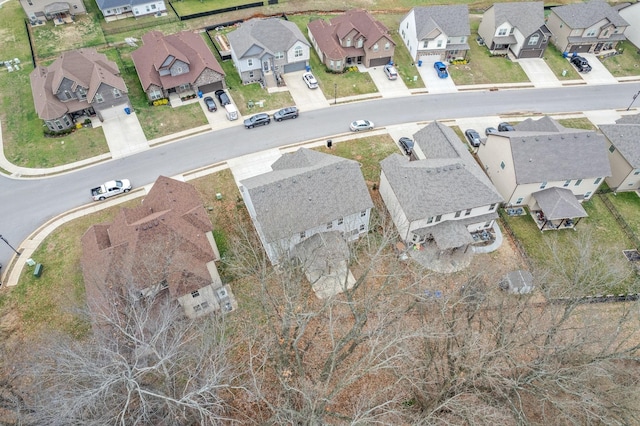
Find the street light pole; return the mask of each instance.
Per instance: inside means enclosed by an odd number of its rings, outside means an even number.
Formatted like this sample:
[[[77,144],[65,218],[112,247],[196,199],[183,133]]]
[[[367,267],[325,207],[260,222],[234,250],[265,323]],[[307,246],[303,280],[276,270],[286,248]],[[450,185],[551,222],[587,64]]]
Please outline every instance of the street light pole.
[[[337,104],[337,83],[334,83],[334,105]]]
[[[629,105],[626,110],[629,111],[629,110],[635,101],[638,96],[640,95],[640,91],[637,92],[637,93],[633,95],[633,98],[630,104]]]
[[[16,255],[20,256],[21,253],[16,250],[2,235],[0,235],[0,239],[6,243],[16,254]]]

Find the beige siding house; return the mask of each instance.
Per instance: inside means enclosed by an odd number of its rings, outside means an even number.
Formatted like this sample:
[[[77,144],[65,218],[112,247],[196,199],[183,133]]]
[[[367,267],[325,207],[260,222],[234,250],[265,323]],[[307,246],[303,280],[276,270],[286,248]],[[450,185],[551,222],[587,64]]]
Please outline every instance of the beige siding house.
[[[624,117],[616,121],[615,125],[601,125],[600,129],[603,134],[607,138],[609,159],[611,166],[611,176],[606,178],[607,185],[616,192],[637,191],[640,189],[640,115],[633,115]]]

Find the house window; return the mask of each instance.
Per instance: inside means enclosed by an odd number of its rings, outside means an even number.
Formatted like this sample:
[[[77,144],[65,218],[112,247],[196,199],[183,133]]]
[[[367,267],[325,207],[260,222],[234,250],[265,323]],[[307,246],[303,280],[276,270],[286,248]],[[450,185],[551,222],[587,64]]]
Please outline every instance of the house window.
[[[149,93],[149,98],[152,100],[156,100],[162,98],[162,92],[159,90],[154,90]]]
[[[97,103],[101,103],[105,101],[104,100],[102,94],[98,93],[96,93],[95,98],[94,98]]]
[[[437,215],[435,219],[435,222],[437,222],[441,221],[442,215]]]
[[[357,42],[357,46],[358,48],[362,48],[363,46],[363,38],[361,38],[363,37],[359,38]]]
[[[335,69],[335,62],[332,60],[330,60],[330,62],[329,66],[331,69]]]
[[[495,209],[496,205],[496,203],[492,204],[491,204],[489,208],[489,211],[493,211]]]
[[[200,295],[198,290],[191,292],[192,297],[195,298],[199,297]]]
[[[306,233],[307,232],[303,231],[301,232],[300,233],[300,238],[303,239],[306,237]]]
[[[509,33],[511,35],[513,35],[515,28],[516,27],[511,27]]]
[[[403,28],[401,31],[401,33],[403,38],[405,38],[405,32]]]
[[[544,189],[547,185],[547,182],[545,181],[541,183],[540,188],[540,189]]]
[[[249,71],[248,76],[249,78],[253,79],[254,77],[254,71]]]
[[[572,180],[566,180],[564,184],[563,185],[564,187],[568,187],[571,181]]]
[[[115,88],[113,90],[113,94],[115,98],[117,98],[121,97],[121,93],[119,89]]]
[[[390,44],[391,43],[387,42],[385,44],[384,50],[389,50],[390,48]]]
[[[407,30],[409,26],[409,23],[407,20],[406,26]]]
[[[301,46],[296,46],[296,48],[294,50],[294,56],[295,58],[299,58],[303,57],[303,50]]]
[[[507,29],[505,28],[500,28],[498,32],[498,36],[505,36],[507,33]]]
[[[491,224],[491,221],[487,221],[486,223],[485,221],[484,228],[488,228]]]
[[[587,199],[591,196],[591,191],[590,191],[586,193],[585,192],[584,198]]]
[[[530,46],[534,46],[538,44],[539,40],[539,36],[538,34],[534,34],[529,38],[528,45]]]
[[[429,217],[427,221],[427,224],[431,224],[433,222],[434,218],[435,217]]]
[[[342,67],[342,63],[341,60],[337,60],[339,61],[336,61],[336,69],[340,69]]]
[[[343,223],[343,218],[339,218],[338,221],[338,225],[342,225]]]
[[[611,145],[610,144],[609,151],[611,153],[613,153],[615,150],[615,146]]]
[[[73,99],[74,97],[71,92],[67,91],[65,91],[65,96],[67,100]]]
[[[333,225],[333,222],[329,222],[328,224],[327,222],[327,229],[332,229]]]
[[[361,211],[361,217],[365,217],[367,212],[366,213],[366,209],[365,211]]]
[[[71,125],[71,123],[68,117],[66,116],[64,116],[63,119],[64,122],[67,127]]]
[[[465,213],[465,216],[467,216],[471,214],[472,209],[467,209]]]
[[[523,198],[518,198],[516,202],[516,205],[520,205],[523,201]]]
[[[277,59],[283,59],[284,57],[284,52],[280,51],[278,52],[276,52],[274,56],[276,60]]]
[[[351,47],[351,38],[347,38],[345,42],[345,46],[347,47]]]
[[[55,120],[55,122],[54,122],[56,126],[59,130],[63,129],[63,126],[61,122],[59,121],[61,120]]]
[[[365,231],[365,225],[363,224],[361,224],[359,228],[360,233],[361,232]]]
[[[594,37],[596,35],[596,31],[595,29],[591,29],[593,30],[589,30],[586,34],[586,37]]]
[[[79,96],[80,94],[80,99],[86,99],[87,95],[86,96],[86,91],[83,87],[79,87],[78,90]]]
[[[247,60],[247,66],[252,67],[254,65],[253,60],[254,59],[250,58],[248,59]]]
[[[378,51],[379,48],[378,43],[375,43],[373,46],[373,51]]]
[[[638,170],[634,172],[634,175],[640,175],[640,170]]]
[[[500,168],[504,170],[506,166],[504,162],[501,162],[500,167]]]
[[[155,10],[156,9],[156,5],[154,4],[152,4],[151,7],[152,10]]]
[[[443,44],[442,40],[438,40],[437,43],[437,47],[440,48],[441,48]]]
[[[575,184],[574,186],[579,186],[581,184],[582,180],[583,179],[578,179]]]
[[[595,185],[599,184],[602,178],[598,177],[600,178],[597,178],[594,182]]]
[[[188,83],[184,83],[186,84],[182,84],[179,86],[179,90],[184,91],[184,90],[188,90],[190,88],[190,84]]]
[[[455,215],[454,217],[456,218],[460,217],[461,213],[461,211],[457,211],[456,210]]]

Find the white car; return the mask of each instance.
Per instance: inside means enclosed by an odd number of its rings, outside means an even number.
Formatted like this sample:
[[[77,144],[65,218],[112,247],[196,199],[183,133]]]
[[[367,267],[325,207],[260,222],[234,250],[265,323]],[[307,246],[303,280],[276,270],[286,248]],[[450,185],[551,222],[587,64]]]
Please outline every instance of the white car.
[[[395,80],[398,78],[398,74],[396,69],[393,65],[389,64],[388,64],[384,66],[384,71],[386,75],[389,80]]]
[[[306,72],[302,75],[303,80],[310,89],[314,89],[318,88],[318,83],[316,79],[312,73],[310,72]]]
[[[370,130],[374,128],[374,123],[370,121],[366,120],[356,120],[351,123],[350,126],[351,131],[357,132],[361,130]]]

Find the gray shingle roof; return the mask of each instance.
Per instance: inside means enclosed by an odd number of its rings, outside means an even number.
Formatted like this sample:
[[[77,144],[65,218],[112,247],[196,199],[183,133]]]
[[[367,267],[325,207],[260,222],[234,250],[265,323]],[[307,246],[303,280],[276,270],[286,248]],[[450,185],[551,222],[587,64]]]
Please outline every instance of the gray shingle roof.
[[[634,168],[640,168],[640,124],[616,124],[612,125],[600,125],[599,127],[601,131],[605,136],[615,147],[630,165]]]
[[[502,198],[488,178],[473,159],[453,130],[438,122],[434,122],[414,134],[414,141],[427,158],[416,161],[409,161],[407,157],[395,153],[381,161],[381,167],[408,220],[412,221],[429,217],[502,202]]]
[[[253,19],[246,21],[237,29],[227,34],[228,39],[236,54],[240,59],[248,54],[253,46],[257,46],[273,55],[277,52],[285,52],[292,47],[298,40],[309,47],[309,43],[298,27],[294,23],[278,18],[271,18],[269,19]],[[251,54],[247,56],[256,56]]]
[[[508,22],[522,33],[526,38],[538,30],[544,25],[544,2],[538,2],[497,3],[493,5],[495,16],[495,21],[496,27],[506,22]]]
[[[548,220],[558,220],[568,218],[576,218],[587,217],[588,215],[571,190],[565,188],[551,187],[531,194],[533,196]]]
[[[100,10],[103,11],[108,9],[112,9],[117,7],[130,6],[131,7],[149,3],[149,0],[95,0]]]
[[[268,242],[272,242],[335,220],[374,207],[371,199],[358,162],[300,147],[296,152],[285,154],[271,166],[274,171],[240,181],[249,193],[256,212],[256,218]]]
[[[466,36],[470,35],[470,31],[468,7],[465,3],[465,5],[448,5],[424,7],[417,7],[413,8],[416,23],[415,21],[418,41],[424,39],[434,30],[438,29],[449,37]]]
[[[629,23],[621,17],[617,11],[604,1],[600,0],[592,0],[585,3],[578,3],[555,7],[551,9],[554,13],[564,21],[570,28],[577,29],[585,29],[595,24],[604,18],[608,19],[612,23],[616,26],[620,27],[629,25]]]

